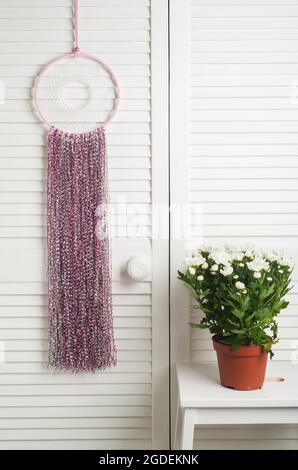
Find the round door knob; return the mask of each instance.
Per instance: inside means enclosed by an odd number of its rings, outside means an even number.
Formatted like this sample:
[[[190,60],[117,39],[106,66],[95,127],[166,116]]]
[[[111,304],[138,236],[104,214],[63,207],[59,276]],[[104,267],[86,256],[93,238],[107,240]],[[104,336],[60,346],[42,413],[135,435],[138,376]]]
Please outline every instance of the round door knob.
[[[150,274],[150,262],[149,257],[145,256],[137,255],[139,256],[134,256],[130,258],[127,264],[127,272],[130,277],[134,280],[139,281],[141,281],[147,278]]]

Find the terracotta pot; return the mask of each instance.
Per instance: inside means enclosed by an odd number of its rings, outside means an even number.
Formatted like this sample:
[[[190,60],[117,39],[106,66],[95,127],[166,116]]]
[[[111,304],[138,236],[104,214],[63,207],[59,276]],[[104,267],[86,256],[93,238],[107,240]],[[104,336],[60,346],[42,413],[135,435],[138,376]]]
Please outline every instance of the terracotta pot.
[[[243,345],[235,350],[232,350],[231,346],[221,343],[214,338],[213,339],[213,346],[217,354],[218,365],[220,374],[221,384],[226,387],[232,388],[236,390],[253,390],[262,388],[265,376],[268,354],[260,345]]]

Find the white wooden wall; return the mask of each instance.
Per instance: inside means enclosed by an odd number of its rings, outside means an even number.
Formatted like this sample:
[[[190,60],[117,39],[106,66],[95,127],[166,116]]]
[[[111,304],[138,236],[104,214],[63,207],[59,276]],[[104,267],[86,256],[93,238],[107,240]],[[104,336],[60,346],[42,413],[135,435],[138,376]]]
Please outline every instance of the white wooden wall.
[[[122,93],[121,107],[108,131],[108,142],[112,201],[123,195],[132,203],[143,203],[142,238],[129,240],[115,239],[113,243],[113,284],[115,311],[115,327],[119,356],[119,367],[101,374],[76,376],[46,371],[47,320],[43,230],[44,130],[31,110],[30,93],[33,78],[41,65],[55,55],[71,49],[71,0],[27,0],[0,0],[0,78],[5,87],[6,98],[0,108],[0,335],[6,349],[6,361],[0,365],[0,448],[150,448],[152,444],[152,388],[161,405],[165,395],[167,370],[159,364],[166,359],[166,352],[167,290],[156,287],[166,286],[167,243],[153,242],[160,265],[153,263],[153,278],[134,284],[125,277],[124,268],[129,256],[138,252],[152,254],[150,201],[166,202],[167,182],[167,154],[166,136],[167,130],[165,105],[161,111],[158,102],[167,102],[165,42],[159,35],[167,33],[166,0],[81,0],[81,39],[83,48],[99,55],[111,65],[119,77]],[[180,3],[181,11],[171,32],[171,167],[171,203],[193,201],[204,209],[204,241],[216,244],[249,241],[259,245],[284,247],[297,259],[298,200],[297,195],[298,140],[296,135],[298,116],[297,101],[292,98],[298,78],[298,54],[297,0],[169,0],[172,11]],[[291,428],[250,428],[200,429],[195,445],[202,448],[291,448],[298,430]],[[176,267],[181,263],[183,252],[178,242],[172,240],[172,290],[175,300],[172,304],[172,326],[173,360],[185,359],[190,344],[192,361],[214,361],[208,337],[191,331],[190,343],[183,341],[189,333],[186,315],[188,305],[176,281]],[[292,341],[298,337],[297,289],[290,295],[291,305],[280,319],[281,340],[276,349],[276,360],[290,360]],[[162,413],[155,413],[155,437],[168,426]],[[121,226],[126,220],[119,218],[116,222]],[[150,21],[154,10],[156,22]],[[151,69],[150,56],[156,65]]]
[[[219,245],[229,242],[236,244],[252,243],[265,248],[284,248],[298,263],[298,100],[291,98],[298,75],[298,1],[254,0],[189,0],[188,62],[189,66],[188,96],[189,100],[188,151],[188,195],[191,202],[201,206],[203,213],[203,226],[199,228],[206,244]],[[199,430],[197,445],[202,448],[290,448],[295,445],[297,430],[274,428],[253,428],[235,429]],[[274,347],[275,355],[274,360],[288,361],[297,345],[298,331],[298,290],[296,285],[289,297],[291,305],[281,316],[279,322],[280,342]],[[208,331],[191,330],[190,354],[193,361],[210,361],[215,359]],[[190,307],[191,320],[198,319],[198,313]]]
[[[134,283],[125,276],[125,265],[130,256],[139,253],[151,255],[151,130],[156,124],[151,122],[150,0],[80,0],[80,36],[82,49],[97,54],[112,67],[119,79],[121,90],[120,109],[107,130],[107,138],[110,172],[111,200],[115,203],[122,196],[130,204],[142,204],[141,224],[144,230],[138,239],[114,239],[112,248],[113,258],[113,282],[114,322],[119,361],[118,367],[92,375],[71,375],[47,370],[47,308],[44,241],[43,234],[45,208],[43,195],[45,170],[44,130],[31,109],[31,89],[34,77],[42,65],[56,55],[72,50],[71,0],[0,0],[0,79],[4,85],[6,97],[0,108],[0,335],[6,350],[5,362],[0,365],[0,449],[24,448],[77,449],[150,448],[152,444],[152,316],[151,278],[143,282]],[[160,405],[164,407],[164,418],[162,424],[156,416],[158,442],[155,447],[164,445],[167,436],[160,436],[167,427],[167,392],[160,397],[160,385],[153,383]],[[156,65],[161,59],[166,64],[162,56],[160,19],[164,22],[163,12],[165,2],[160,2],[160,11],[156,15],[155,37],[159,45],[155,45]],[[162,309],[164,297],[156,288],[154,303]],[[158,374],[167,377],[167,372],[160,367],[168,355],[161,352],[162,359],[157,365]],[[158,64],[154,86],[158,80],[159,94],[162,81],[157,74],[164,73],[163,65]],[[168,310],[157,312],[156,327],[160,330],[161,320]],[[163,117],[160,105],[164,100],[159,97],[155,110],[156,115]],[[162,141],[157,128],[154,145],[156,150]],[[126,221],[124,216],[117,219],[118,226],[125,225]],[[157,356],[161,338],[154,341]],[[167,349],[167,331],[163,343]],[[157,191],[153,199],[162,194]]]

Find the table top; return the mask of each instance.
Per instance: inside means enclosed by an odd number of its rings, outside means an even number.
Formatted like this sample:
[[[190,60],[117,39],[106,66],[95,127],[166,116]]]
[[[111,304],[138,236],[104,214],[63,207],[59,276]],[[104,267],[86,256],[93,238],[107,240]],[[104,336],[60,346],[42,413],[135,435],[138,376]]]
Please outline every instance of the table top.
[[[250,391],[238,391],[221,386],[219,376],[217,363],[201,363],[177,364],[177,375],[181,407],[186,408],[225,408],[229,407],[233,408],[242,407],[298,407],[298,364],[293,364],[289,362],[277,362],[273,360],[268,362],[265,381],[262,389]],[[277,377],[284,378],[284,381],[272,381]]]

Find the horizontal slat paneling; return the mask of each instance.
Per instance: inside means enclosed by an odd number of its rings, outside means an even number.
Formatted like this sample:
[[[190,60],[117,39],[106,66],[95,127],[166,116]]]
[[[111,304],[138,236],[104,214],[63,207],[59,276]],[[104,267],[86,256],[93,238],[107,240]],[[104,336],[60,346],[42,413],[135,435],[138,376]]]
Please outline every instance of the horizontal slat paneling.
[[[150,58],[149,54],[143,53],[125,54],[125,56],[122,54],[115,54],[117,53],[107,54],[107,53],[102,55],[102,59],[106,62],[111,62],[115,64],[129,64],[133,63],[137,65],[150,64]],[[25,65],[43,65],[43,59],[45,59],[47,63],[51,60],[52,56],[51,54],[44,54],[40,53],[30,54],[23,53],[20,57],[18,61],[18,66]],[[15,59],[14,55],[2,53],[2,64],[7,66],[15,64]],[[1,20],[0,22],[0,28],[1,26]]]
[[[254,6],[250,5],[229,5],[227,1],[225,5],[221,6],[218,3],[216,10],[212,5],[210,6],[204,5],[192,7],[191,12],[192,19],[211,18],[214,20],[217,18],[242,18],[246,20],[252,18],[258,18],[264,17],[264,21],[268,21],[273,17],[286,17],[286,18],[298,16],[298,5],[288,5],[286,11],[283,6],[279,5],[269,5],[265,5],[260,0],[259,4]]]
[[[139,157],[137,158],[146,157],[150,157],[150,151],[147,146],[134,145],[126,146],[121,146],[113,145],[109,150],[109,155],[111,158],[116,157]],[[37,144],[36,147],[27,146],[23,147],[21,146],[17,146],[13,149],[8,146],[2,146],[1,151],[2,155],[6,158],[10,157],[12,158],[17,157],[21,158],[30,157],[35,157],[39,158],[43,156],[44,147]]]
[[[109,428],[103,429],[84,429],[86,428],[78,429],[37,429],[31,428],[33,429],[12,429],[0,430],[0,439],[3,441],[12,439],[16,441],[21,440],[36,440],[51,439],[55,440],[66,439],[103,439],[107,440],[120,439],[150,439],[151,431],[152,430],[144,428],[130,429],[113,429]]]
[[[111,417],[107,418],[90,417],[90,418],[81,417],[77,419],[75,418],[53,418],[43,418],[43,425],[48,429],[73,429],[84,427],[84,429],[103,428],[107,427],[112,429],[117,428],[125,428],[129,429],[134,428],[151,428],[151,420],[145,417],[135,418],[115,418]],[[40,429],[41,423],[41,419],[29,419],[28,417],[25,423],[23,419],[14,419],[10,417],[8,419],[2,418],[0,424],[5,429],[24,429],[27,422],[31,429]]]
[[[24,318],[24,319],[17,317],[14,318],[6,317],[4,318],[0,318],[0,328],[15,328],[17,325],[19,329],[26,328],[47,328],[47,319],[42,317]],[[130,317],[126,318],[115,318],[115,324],[114,322],[116,328],[143,328],[150,327],[151,323],[149,318],[141,318]]]
[[[61,407],[65,414],[62,416],[70,416],[77,408],[79,413],[75,416],[88,416],[90,415],[95,416],[95,410],[99,416],[125,416],[125,407],[129,406],[130,408],[135,407],[135,413],[138,409],[146,416],[151,410],[151,399],[150,395],[124,395],[120,397],[116,395],[88,396],[88,405],[86,405],[86,398],[84,395],[72,396],[51,396],[47,395],[42,397],[37,402],[35,397],[27,396],[20,396],[2,397],[1,402],[3,406],[2,413],[7,413],[7,417],[11,412],[11,416],[26,416],[33,417],[40,407],[50,407],[58,410]],[[15,409],[15,407],[22,407],[22,409]],[[119,409],[119,414],[116,413]],[[29,413],[30,410],[33,414]]]
[[[211,40],[220,38],[225,41],[226,40],[230,41],[233,40],[239,41],[246,40],[291,40],[298,39],[298,33],[295,27],[288,29],[281,26],[279,30],[278,27],[269,27],[262,29],[262,27],[256,28],[253,27],[254,22],[254,18],[252,18],[250,28],[237,27],[238,24],[236,19],[231,23],[234,27],[229,29],[225,27],[226,23],[226,19],[222,19],[222,28],[218,28],[219,21],[213,23],[213,29],[202,28],[201,30],[195,29],[192,30],[191,38],[198,41],[201,37],[205,40]],[[271,25],[277,25],[278,21],[272,21]],[[263,21],[261,18],[259,24]],[[203,38],[201,33],[201,32],[203,32]]]
[[[94,87],[93,97],[94,95],[94,102],[90,103],[90,109],[98,109],[98,104],[95,100],[108,100],[113,99],[114,91],[112,87],[108,88],[104,87]],[[30,88],[21,88],[11,87],[6,89],[6,97],[12,100],[17,101],[21,99],[30,101],[32,99],[31,92]],[[145,88],[137,88],[133,89],[129,88],[125,88],[121,90],[121,95],[124,100],[133,99],[133,100],[149,98],[148,90]],[[67,96],[75,101],[84,99],[84,94],[83,90],[77,87],[73,86],[68,89]],[[26,106],[26,102],[22,103],[22,105],[19,103],[15,105],[11,103],[11,108],[18,106],[25,108]],[[126,104],[125,102],[121,104],[124,110],[126,106],[133,105],[128,102]],[[106,105],[107,107],[107,103],[102,103]],[[147,103],[147,107],[150,105]]]
[[[74,429],[84,427],[84,429],[94,429],[107,428],[111,429],[118,428],[126,428],[129,430],[132,428],[151,428],[151,420],[145,417],[135,418],[115,418],[111,417],[107,418],[101,418],[93,417],[87,418],[83,417],[77,418],[53,418],[43,418],[43,425],[48,429]],[[0,424],[5,429],[26,429],[26,422],[31,429],[40,429],[41,423],[40,419],[31,419],[27,418],[25,423],[23,419],[14,419],[10,417],[7,419],[1,419]]]
[[[298,153],[297,126],[298,122],[296,81],[298,41],[297,17],[298,13],[298,1],[292,0],[283,2],[277,0],[189,0],[190,29],[189,48],[190,77],[189,88],[189,198],[192,203],[192,230],[202,236],[207,244],[221,245],[232,240],[236,244],[254,243],[264,248],[285,248],[297,264],[298,218]],[[274,449],[294,448],[297,430],[277,427],[260,429],[252,426],[244,428],[224,427],[199,429],[195,437],[195,445],[200,449]],[[288,361],[297,350],[298,329],[297,284],[289,297],[290,305],[281,315],[279,321],[279,332],[280,342],[273,347],[275,360]],[[212,349],[211,336],[206,330],[191,330],[191,360],[196,361],[214,361],[217,357]],[[201,317],[199,311],[190,307],[191,321],[199,321]]]
[[[150,76],[141,76],[137,77],[123,77],[121,80],[121,84],[126,88],[131,88],[138,87],[145,88],[150,87]],[[6,86],[6,88],[14,87],[19,88],[32,88],[32,78],[24,76],[18,76],[16,77],[9,77],[3,80],[3,82]],[[102,87],[106,88],[108,94],[111,87],[111,83],[108,77],[102,76],[100,82],[100,84],[97,76],[91,76],[89,79],[90,86],[94,87],[96,90],[98,87]],[[45,77],[42,88],[45,86],[50,87],[51,81],[52,79]],[[110,125],[113,126],[113,121]],[[147,41],[145,44],[149,44]]]
[[[27,113],[23,111],[10,111],[12,112],[0,113],[0,122],[17,123],[37,123],[38,119],[35,115],[35,113]],[[134,122],[138,120],[145,123],[150,121],[150,113],[147,111],[130,111],[124,112],[120,110],[115,116],[114,121],[117,122]],[[82,113],[81,123],[93,121],[91,122],[103,121],[107,113],[106,111],[94,111],[86,112]],[[64,122],[61,117],[59,121],[58,117],[56,120],[57,124]]]
[[[44,197],[42,193],[35,192],[26,192],[28,193],[20,192],[3,192],[2,194],[0,190],[0,204],[5,203],[27,203],[40,204],[44,202]],[[121,192],[114,192],[114,194],[112,193],[110,198],[112,203],[119,204],[119,199],[128,203],[148,203],[151,201],[150,192]]]
[[[29,363],[27,364],[14,362],[16,363],[3,364],[1,368],[0,374],[48,374],[49,370],[45,368],[43,363]],[[7,340],[6,342],[7,350],[17,351],[18,349],[23,351],[30,350],[28,351],[39,350],[46,350],[47,344],[47,340],[27,341]],[[107,373],[132,372],[151,372],[151,362],[131,362],[119,361],[118,367],[110,371]],[[55,375],[59,374],[63,374],[63,372],[55,371]]]
[[[138,134],[150,134],[150,124],[146,123],[120,123],[111,122],[109,127],[106,131],[107,136],[115,134],[122,135],[126,135],[132,132],[136,134],[136,139]],[[9,123],[2,123],[0,126],[1,134],[5,132],[9,134],[19,133],[19,135],[28,134],[32,135],[37,134],[44,135],[44,130],[41,128],[39,123],[33,124],[22,124],[21,130],[17,124]]]
[[[123,100],[119,104],[119,110],[130,111],[139,110],[141,111],[145,109],[150,110],[150,104],[149,100],[140,100],[134,99],[132,100]],[[97,113],[100,105],[102,111],[109,111],[113,105],[113,99],[104,99],[98,98],[88,105],[88,109],[86,112],[85,116],[88,121],[90,119],[89,110]],[[21,104],[16,100],[11,100],[11,102],[8,102],[1,107],[4,112],[8,111],[28,111],[32,106],[29,100],[25,101]],[[82,106],[84,103],[84,99],[74,98],[70,97],[77,106]],[[43,102],[46,106],[51,100],[45,100],[44,98]],[[38,144],[38,142],[36,141],[33,143]],[[113,138],[111,138],[113,144]],[[118,143],[121,144],[122,142]]]
[[[197,86],[192,89],[192,97],[194,98],[209,99],[207,98],[219,99],[223,98],[224,99],[228,97],[231,98],[276,98],[280,99],[282,98],[289,100],[289,87],[285,86],[277,86],[257,87],[239,86],[234,87],[222,86],[224,87],[216,86],[212,87],[204,86]],[[293,100],[291,104],[294,106],[296,102]],[[284,101],[288,106],[289,102]]]
[[[123,0],[84,0],[84,7],[97,6],[115,6],[119,7],[123,6]],[[30,7],[61,7],[61,0],[27,0],[26,6]],[[125,5],[129,7],[142,6],[150,6],[150,0],[126,0]],[[24,5],[22,0],[11,0],[7,6],[7,8],[18,8]],[[64,0],[63,6],[72,6],[71,0]]]
[[[76,387],[72,384],[65,385],[57,384],[52,386],[46,385],[39,385],[34,383],[30,385],[26,385],[26,394],[38,396],[46,394],[63,395],[90,395],[113,394],[117,395],[136,394],[151,394],[151,388],[149,384],[90,384],[76,384]],[[0,395],[19,395],[17,396],[23,395],[25,386],[1,385]]]
[[[47,287],[46,283],[38,282],[33,283],[33,282],[20,283],[14,282],[15,283],[9,282],[11,283],[0,283],[0,295],[18,295],[22,294],[41,295],[47,293]],[[113,286],[113,294],[147,294],[151,292],[151,286],[149,282],[142,282],[131,284],[118,282],[114,282],[112,288]]]
[[[0,65],[0,73],[2,77],[16,77],[20,75],[34,78],[39,71],[41,63],[36,65]],[[136,64],[137,65],[126,65],[110,64],[115,66],[114,67],[115,72],[119,77],[124,76],[128,77],[132,75],[133,76],[150,76],[150,70],[149,66]],[[91,76],[96,77],[100,75],[98,69],[94,67],[90,72],[88,66],[88,72]],[[71,77],[71,73],[68,71],[68,75],[65,72],[64,76],[67,76]],[[83,66],[81,74],[84,72]],[[294,74],[296,72],[293,70]],[[1,41],[1,35],[0,38]]]
[[[15,316],[18,317],[32,317],[47,316],[47,306],[25,306],[0,306],[0,317],[7,317],[11,318]],[[150,305],[146,306],[134,305],[136,306],[129,305],[125,306],[121,305],[119,306],[114,304],[114,317],[133,317],[137,316],[142,317],[150,317]]]
[[[5,270],[0,270],[0,282],[38,282],[45,281],[45,268],[44,264],[45,256],[44,245],[42,239],[37,240],[33,238],[20,239],[16,238],[12,239],[6,238],[1,240],[2,249],[0,252],[0,266],[6,266]],[[129,285],[130,281],[126,278],[123,278],[123,271],[129,258],[137,253],[146,253],[150,254],[150,242],[147,240],[125,239],[125,251],[123,248],[124,240],[113,240],[112,244],[113,262],[113,281],[125,282]],[[124,301],[127,296],[123,296],[120,301]],[[149,293],[145,289],[145,294]],[[141,296],[136,299],[140,300]]]
[[[271,168],[297,168],[296,156],[294,155],[292,156],[249,156],[246,158],[244,157],[240,159],[239,156],[227,157],[226,156],[223,167],[223,162],[220,156],[211,156],[207,157],[203,156],[191,157],[190,162],[190,169],[199,168],[225,168],[248,168],[251,166],[256,169],[257,168],[264,168],[268,167],[269,160],[270,158]]]
[[[72,439],[68,440],[64,435],[64,438],[48,440],[44,439],[40,440],[35,440],[31,438],[27,439],[23,436],[23,440],[17,440],[17,448],[20,450],[53,450],[53,448],[57,450],[103,450],[112,449],[110,450],[126,449],[143,450],[152,448],[152,442],[151,437],[147,439],[122,439],[124,438],[117,439],[113,438],[99,439],[97,438],[84,440],[83,435],[81,439]],[[16,442],[13,440],[10,441],[6,440],[0,443],[0,449],[5,450],[15,450],[16,446]]]
[[[64,374],[60,375],[50,373],[48,374],[36,374],[32,375],[28,374],[1,374],[1,382],[4,392],[6,385],[19,385],[17,386],[25,385],[48,385],[50,389],[53,386],[59,385],[77,384],[78,376],[74,375],[73,376]],[[148,384],[151,380],[151,375],[147,373],[134,373],[112,374],[107,373],[100,375],[84,376],[80,376],[80,380],[82,384],[91,385],[100,384],[101,386],[104,384]]]
[[[150,52],[150,45],[146,42],[126,42],[128,41],[118,42],[115,41],[111,42],[105,41],[95,42],[81,41],[81,44],[85,50],[95,48],[100,50],[104,53],[111,53],[128,52],[133,53],[146,52]],[[20,43],[14,42],[9,44],[9,49],[12,54],[19,53],[26,53],[31,52],[33,53],[50,52],[57,55],[63,50],[67,50],[69,46],[69,42],[37,43],[24,42]],[[0,43],[0,53],[7,53],[7,45],[4,43]],[[20,77],[22,82],[25,80]],[[22,26],[25,26],[24,22]]]
[[[133,362],[136,361],[145,362],[151,360],[151,340],[131,339],[133,340],[118,340],[116,344],[119,351],[118,356],[118,361],[129,361]],[[46,351],[37,353],[34,351],[9,351],[5,353],[5,358],[7,362],[15,363],[16,362],[30,362],[41,363],[45,367],[47,367],[47,355]],[[14,340],[23,340],[26,335],[16,332],[12,335]],[[33,332],[28,339],[40,339],[41,335]],[[9,330],[4,337],[5,341],[7,335],[9,340],[11,335],[11,330]],[[44,335],[44,339],[46,339],[46,335]]]
[[[46,270],[46,253],[44,244],[46,207],[44,193],[47,163],[45,130],[32,109],[32,83],[41,66],[57,55],[72,49],[72,0],[30,0],[25,3],[13,0],[0,2],[0,76],[5,89],[5,98],[0,106],[0,337],[5,350],[5,361],[0,366],[0,448],[52,448],[74,449],[151,448],[151,348],[151,277],[142,282],[132,282],[125,275],[126,263],[131,256],[139,253],[151,255],[151,88],[150,0],[80,0],[80,48],[95,54],[112,67],[120,82],[121,97],[119,110],[106,132],[111,196],[111,233],[118,239],[112,240],[114,322],[118,361],[117,367],[94,374],[67,374],[47,369],[48,325]],[[82,125],[103,120],[113,105],[114,91],[109,80],[96,66],[78,66],[80,73],[87,75],[92,91],[92,99],[81,117]],[[85,95],[81,88],[72,85],[67,91],[67,99],[78,105],[83,103]],[[72,78],[73,72],[59,67],[66,77]],[[47,78],[43,85],[51,88],[52,82]],[[58,117],[55,125],[64,124]]]
[[[263,213],[277,214],[282,213],[284,214],[289,213],[296,213],[298,208],[298,203],[289,201],[285,202],[276,202],[272,203],[268,202],[264,202],[262,206],[257,202],[241,202],[241,209],[240,206],[240,202],[236,201],[227,202],[217,201],[204,204],[205,214],[217,213],[226,214],[239,214],[239,212],[243,214],[248,213],[252,213],[256,214]],[[196,205],[195,207],[201,207]]]

